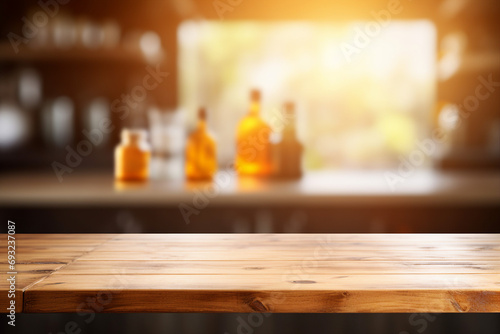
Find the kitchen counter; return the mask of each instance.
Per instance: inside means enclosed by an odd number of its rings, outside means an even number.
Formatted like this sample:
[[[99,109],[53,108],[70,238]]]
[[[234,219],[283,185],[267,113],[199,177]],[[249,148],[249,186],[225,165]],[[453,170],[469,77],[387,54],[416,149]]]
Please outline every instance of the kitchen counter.
[[[176,206],[181,203],[198,204],[209,202],[211,206],[224,205],[252,206],[265,205],[357,205],[361,204],[392,205],[447,205],[462,206],[475,205],[500,206],[500,173],[457,173],[430,171],[419,171],[392,187],[386,180],[386,171],[350,172],[309,172],[302,179],[295,181],[273,180],[262,180],[250,178],[238,178],[230,172],[218,172],[214,182],[205,182],[197,183],[181,181],[153,180],[143,184],[117,183],[111,174],[99,173],[77,173],[66,175],[63,182],[59,182],[54,174],[4,174],[0,176],[0,206],[115,206]]]

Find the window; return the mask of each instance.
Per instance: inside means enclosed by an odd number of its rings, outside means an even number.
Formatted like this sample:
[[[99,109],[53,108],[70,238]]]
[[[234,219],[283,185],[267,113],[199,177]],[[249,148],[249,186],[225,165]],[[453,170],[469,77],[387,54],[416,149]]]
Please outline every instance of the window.
[[[416,20],[412,21],[394,21],[384,27],[375,35],[366,35],[366,22],[339,23],[277,22],[232,22],[192,21],[184,22],[178,30],[180,106],[186,113],[189,124],[194,124],[198,107],[203,104],[209,108],[209,123],[217,138],[220,162],[225,163],[233,159],[235,148],[235,133],[237,124],[247,111],[250,88],[261,88],[263,99],[262,116],[268,119],[287,101],[295,102],[297,107],[297,124],[299,136],[305,147],[304,165],[308,169],[359,168],[390,168],[399,165],[399,157],[411,152],[417,141],[428,136],[432,111],[435,104],[435,28],[429,21]]]

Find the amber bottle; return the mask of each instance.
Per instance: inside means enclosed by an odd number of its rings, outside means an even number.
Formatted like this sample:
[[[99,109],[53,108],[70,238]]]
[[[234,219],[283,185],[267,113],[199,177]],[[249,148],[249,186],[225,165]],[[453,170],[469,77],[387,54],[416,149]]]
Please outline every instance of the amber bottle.
[[[204,108],[200,108],[198,116],[199,117],[197,128],[189,136],[186,148],[186,161],[185,166],[186,178],[189,180],[208,180],[212,179],[217,170],[216,143],[214,139],[207,130],[206,117],[206,111]]]
[[[295,122],[295,108],[293,103],[286,103],[284,106],[284,119],[286,120],[283,131],[281,141],[276,145],[275,150],[277,160],[275,163],[275,175],[281,178],[294,179],[302,177],[302,157],[303,147],[297,138]]]
[[[235,168],[239,175],[260,176],[268,176],[272,173],[271,150],[270,137],[271,129],[267,123],[260,117],[260,92],[252,89],[250,106],[248,114],[241,120],[237,129],[237,144],[236,151]]]
[[[146,181],[149,177],[149,171],[151,155],[151,149],[147,141],[147,132],[143,130],[135,130],[123,129],[121,133],[121,143],[115,148],[115,179],[122,181]]]

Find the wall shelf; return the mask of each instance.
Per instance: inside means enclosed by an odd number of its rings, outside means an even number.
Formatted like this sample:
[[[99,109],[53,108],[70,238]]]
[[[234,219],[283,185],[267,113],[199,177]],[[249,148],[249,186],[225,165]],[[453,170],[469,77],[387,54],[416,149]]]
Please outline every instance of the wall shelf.
[[[37,48],[21,47],[17,54],[7,41],[0,44],[0,62],[14,62],[18,63],[27,62],[59,62],[63,61],[88,62],[125,62],[143,64],[148,64],[149,62],[140,51],[132,51],[122,47],[114,48],[103,48],[89,49],[80,47],[76,47],[65,49],[51,47]],[[161,59],[165,58],[162,55]]]

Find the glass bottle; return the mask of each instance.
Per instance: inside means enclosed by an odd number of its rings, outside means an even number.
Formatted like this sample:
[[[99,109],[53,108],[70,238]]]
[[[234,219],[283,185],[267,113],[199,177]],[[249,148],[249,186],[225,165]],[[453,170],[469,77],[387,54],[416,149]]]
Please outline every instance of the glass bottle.
[[[190,180],[208,180],[212,179],[217,169],[216,144],[214,139],[207,129],[206,118],[206,108],[200,108],[198,115],[198,124],[196,129],[189,135],[186,147],[186,161],[185,166],[186,178]]]
[[[260,117],[260,91],[256,90],[251,90],[251,101],[248,114],[241,120],[237,129],[237,142],[235,168],[239,175],[260,176],[268,176],[272,173],[271,150],[271,146],[270,139],[271,129],[267,123]]]
[[[151,149],[149,144],[147,141],[147,132],[144,130],[139,130],[123,129],[121,133],[121,143],[115,148],[115,179],[122,181],[146,181],[149,177],[149,171],[151,155]]]
[[[294,104],[289,102],[284,104],[285,122],[281,140],[276,147],[278,160],[277,164],[276,173],[278,177],[293,179],[302,177],[302,157],[303,147],[297,138],[295,122],[295,108]]]

